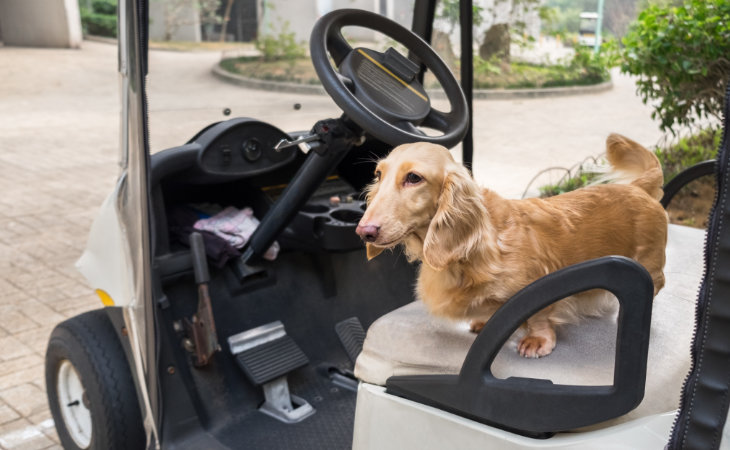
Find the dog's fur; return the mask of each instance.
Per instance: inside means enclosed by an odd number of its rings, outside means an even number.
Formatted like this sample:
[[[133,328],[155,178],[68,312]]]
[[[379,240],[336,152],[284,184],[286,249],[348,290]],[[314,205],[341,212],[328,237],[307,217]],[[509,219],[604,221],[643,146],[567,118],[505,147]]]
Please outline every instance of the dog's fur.
[[[621,255],[635,259],[649,271],[654,281],[654,295],[665,285],[663,272],[667,234],[667,215],[658,201],[662,194],[663,177],[659,162],[653,154],[635,142],[613,133],[607,139],[607,158],[613,168],[613,178],[620,183],[595,185],[546,199],[509,200],[477,185],[467,169],[453,159],[446,148],[428,143],[407,144],[398,147],[376,165],[376,179],[368,189],[368,207],[358,227],[377,227],[377,237],[367,244],[367,259],[375,257],[384,249],[403,243],[408,260],[422,260],[416,291],[433,315],[456,319],[470,319],[472,331],[478,331],[498,307],[524,286],[549,273],[579,262],[607,255]],[[576,321],[581,315],[601,315],[605,302],[589,290],[560,301],[538,313],[527,321],[527,332],[518,345],[519,354],[528,357],[548,356],[556,345],[555,324]]]

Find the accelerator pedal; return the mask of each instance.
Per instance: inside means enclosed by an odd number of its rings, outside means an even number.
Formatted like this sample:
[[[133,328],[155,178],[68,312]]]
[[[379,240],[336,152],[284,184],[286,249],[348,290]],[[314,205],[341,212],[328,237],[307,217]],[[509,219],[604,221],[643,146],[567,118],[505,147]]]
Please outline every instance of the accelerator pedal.
[[[265,400],[259,411],[287,424],[300,422],[315,413],[315,409],[305,400],[290,393],[286,375],[292,371],[308,364],[309,360],[297,344],[286,332],[283,325],[279,320],[265,325],[233,335],[228,338],[229,347],[237,362],[248,378],[254,385],[263,387]]]
[[[352,363],[355,364],[355,362],[362,350],[366,334],[361,323],[357,317],[351,317],[340,322],[335,325],[335,330],[339,339]]]

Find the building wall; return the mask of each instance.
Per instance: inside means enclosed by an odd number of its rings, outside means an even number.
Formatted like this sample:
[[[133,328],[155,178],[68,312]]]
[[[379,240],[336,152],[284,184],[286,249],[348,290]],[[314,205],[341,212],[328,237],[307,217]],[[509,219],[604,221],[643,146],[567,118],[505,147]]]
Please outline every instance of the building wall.
[[[0,28],[4,45],[15,46],[78,48],[81,44],[82,34],[79,9],[77,0],[0,0]]]
[[[538,6],[544,2],[544,0],[540,0],[538,4],[526,12],[522,12],[519,8],[512,16],[511,12],[512,6],[512,1],[478,0],[474,0],[473,4],[482,8],[482,22],[478,27],[474,27],[473,34],[476,49],[483,39],[485,34],[493,25],[520,21],[525,23],[524,33],[529,36],[538,39],[540,35],[541,25],[541,21],[539,17]],[[434,23],[434,29],[446,33],[450,32],[449,36],[451,44],[456,51],[460,53],[460,32],[458,24],[452,29],[450,24],[444,19],[436,19]]]
[[[176,19],[180,25],[172,35],[172,41],[180,41],[201,42],[201,29],[199,16],[195,0],[185,0],[183,8],[179,10]],[[149,15],[150,19],[149,32],[150,40],[160,41],[164,40],[166,28],[165,23],[166,20],[165,13],[166,0],[151,0],[149,3]],[[178,0],[173,1],[178,4]]]
[[[539,37],[541,25],[537,5],[533,8],[524,13],[519,7],[511,18],[512,1],[502,2],[496,2],[496,6],[494,0],[475,0],[474,4],[482,7],[484,11],[482,14],[483,22],[474,32],[475,37],[482,36],[493,24],[508,23],[516,21],[521,21],[525,23],[525,33],[535,38]],[[495,10],[494,19],[489,12]],[[545,0],[540,0],[540,5]]]
[[[279,35],[285,27],[290,32],[294,32],[297,40],[308,42],[313,25],[319,17],[334,9],[353,8],[384,14],[410,29],[415,0],[258,0],[256,9],[258,24],[258,36]],[[172,40],[181,41],[201,41],[201,33],[199,17],[195,5],[197,0],[183,0],[189,3],[180,13],[180,21],[185,23],[172,35]],[[165,32],[165,0],[150,0],[150,39],[163,41]],[[350,28],[345,30],[348,39],[363,41],[371,41],[376,37],[374,32],[363,29]],[[221,0],[224,8],[228,0]],[[228,34],[232,31],[229,25]]]
[[[316,20],[326,13],[336,9],[353,8],[384,14],[402,24],[407,28],[411,28],[411,20],[414,0],[313,0],[309,1],[295,0],[265,0],[260,3],[261,19],[259,30],[261,35],[271,34],[278,35],[282,27],[287,22],[289,31],[293,31],[299,41],[309,41],[310,34]],[[348,39],[364,41],[372,41],[376,37],[374,32],[360,28],[345,29],[345,34]]]

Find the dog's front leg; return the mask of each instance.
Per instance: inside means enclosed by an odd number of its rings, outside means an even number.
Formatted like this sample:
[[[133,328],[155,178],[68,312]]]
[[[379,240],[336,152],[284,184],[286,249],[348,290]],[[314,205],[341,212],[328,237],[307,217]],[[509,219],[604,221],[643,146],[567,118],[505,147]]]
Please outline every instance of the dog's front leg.
[[[497,310],[503,303],[487,300],[483,300],[476,303],[476,306],[472,305],[467,315],[469,318],[469,330],[474,333],[479,333]]]
[[[483,328],[486,324],[486,320],[472,319],[469,323],[469,327],[471,332],[475,333],[479,333]]]
[[[527,334],[523,337],[518,346],[518,351],[521,356],[531,358],[537,358],[548,355],[552,352],[556,345],[556,334],[553,326],[549,319],[550,312],[552,309],[552,305],[539,312],[527,320]]]

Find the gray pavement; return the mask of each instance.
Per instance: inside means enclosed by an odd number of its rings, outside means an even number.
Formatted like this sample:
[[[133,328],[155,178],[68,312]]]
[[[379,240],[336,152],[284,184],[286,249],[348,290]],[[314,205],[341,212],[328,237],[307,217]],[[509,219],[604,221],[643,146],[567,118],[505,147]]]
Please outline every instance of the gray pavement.
[[[56,323],[87,310],[101,307],[101,303],[73,265],[84,247],[88,229],[104,197],[111,191],[118,173],[119,105],[116,48],[111,45],[86,41],[80,50],[37,49],[0,47],[0,319],[0,449],[41,449],[59,446],[46,403],[43,361],[48,335]],[[549,166],[569,166],[587,156],[602,153],[606,134],[617,131],[646,145],[654,145],[661,136],[655,122],[650,119],[650,109],[635,96],[633,80],[616,73],[614,90],[592,95],[536,99],[475,101],[475,177],[484,185],[510,197],[518,197],[536,171]],[[182,143],[210,121],[223,119],[222,108],[232,108],[232,116],[253,116],[289,131],[307,129],[318,119],[339,115],[337,107],[327,97],[254,91],[223,83],[212,76],[210,70],[220,54],[152,51],[150,58],[150,121],[153,152]],[[293,103],[301,103],[302,109],[294,111]]]

